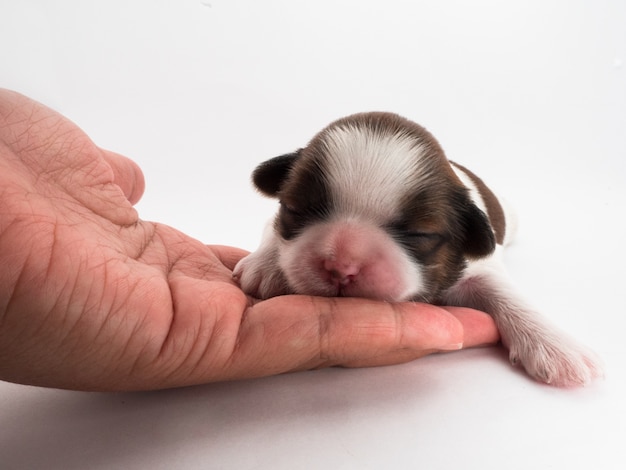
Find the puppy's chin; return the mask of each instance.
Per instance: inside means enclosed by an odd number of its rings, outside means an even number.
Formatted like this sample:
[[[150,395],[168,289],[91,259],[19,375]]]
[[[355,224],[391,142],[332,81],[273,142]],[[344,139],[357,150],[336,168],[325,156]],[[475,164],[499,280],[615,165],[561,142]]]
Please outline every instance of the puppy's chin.
[[[362,297],[388,301],[403,301],[417,297],[424,288],[423,278],[419,265],[381,229],[365,222],[353,219],[339,221],[321,222],[308,227],[293,239],[285,241],[279,256],[279,264],[292,290],[300,294],[324,296]]]

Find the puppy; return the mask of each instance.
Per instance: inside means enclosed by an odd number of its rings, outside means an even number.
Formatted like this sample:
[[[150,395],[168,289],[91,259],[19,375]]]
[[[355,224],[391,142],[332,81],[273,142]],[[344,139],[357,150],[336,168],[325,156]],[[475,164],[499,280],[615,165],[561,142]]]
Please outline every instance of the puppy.
[[[280,208],[257,250],[240,261],[233,272],[246,294],[263,299],[284,294],[363,297],[394,302],[411,300],[443,305],[466,306],[484,311],[493,316],[513,364],[521,363],[528,373],[537,380],[558,386],[583,385],[602,372],[596,357],[559,332],[515,294],[505,276],[501,262],[502,248],[513,238],[514,219],[482,180],[462,166],[447,160],[439,144],[430,133],[415,123],[391,113],[363,113],[349,116],[332,123],[315,136],[307,146],[295,152],[271,159],[259,165],[253,173],[253,183],[263,194],[280,200]]]

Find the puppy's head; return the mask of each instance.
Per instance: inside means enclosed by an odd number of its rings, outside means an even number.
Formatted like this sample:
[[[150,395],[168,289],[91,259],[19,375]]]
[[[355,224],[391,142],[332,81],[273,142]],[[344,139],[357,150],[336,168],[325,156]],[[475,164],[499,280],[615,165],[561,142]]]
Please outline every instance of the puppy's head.
[[[363,113],[340,119],[321,131],[307,146],[293,153],[274,158],[261,164],[253,174],[254,184],[263,194],[280,199],[280,207],[274,227],[280,246],[277,262],[293,292],[312,295],[365,297],[393,301],[413,299],[431,301],[458,279],[468,259],[486,256],[494,250],[495,240],[487,216],[471,202],[467,190],[455,174],[436,140],[422,127],[397,115],[385,113]]]

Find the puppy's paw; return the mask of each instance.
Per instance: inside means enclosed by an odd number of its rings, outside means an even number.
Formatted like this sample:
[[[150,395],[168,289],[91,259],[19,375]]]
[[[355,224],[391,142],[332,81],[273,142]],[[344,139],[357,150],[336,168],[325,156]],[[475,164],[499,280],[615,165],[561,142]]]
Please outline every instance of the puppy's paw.
[[[233,278],[237,281],[244,292],[249,295],[256,298],[265,299],[290,293],[287,283],[282,272],[278,266],[275,259],[270,259],[258,252],[254,252],[240,260],[233,271]]]
[[[510,360],[512,364],[521,364],[532,377],[541,382],[560,387],[570,387],[587,385],[592,379],[603,376],[603,366],[597,355],[567,338],[550,335],[539,335],[535,337],[518,339],[509,344]]]

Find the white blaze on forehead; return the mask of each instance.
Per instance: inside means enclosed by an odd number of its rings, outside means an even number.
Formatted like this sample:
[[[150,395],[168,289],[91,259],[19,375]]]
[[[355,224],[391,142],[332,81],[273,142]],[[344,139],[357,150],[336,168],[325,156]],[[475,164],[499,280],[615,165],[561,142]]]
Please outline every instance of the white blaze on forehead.
[[[400,203],[405,193],[416,190],[416,183],[427,176],[429,165],[423,163],[424,147],[419,140],[408,134],[401,134],[348,125],[327,130],[323,139],[325,145],[327,170],[326,177],[335,207],[339,212],[354,215],[379,216],[392,217],[398,212]]]

